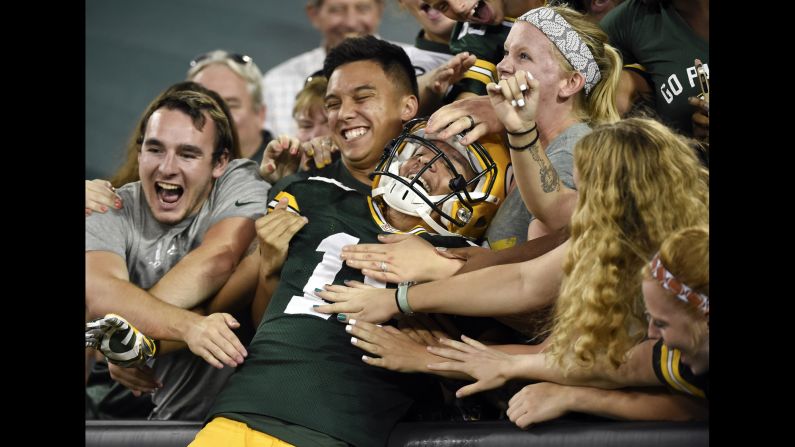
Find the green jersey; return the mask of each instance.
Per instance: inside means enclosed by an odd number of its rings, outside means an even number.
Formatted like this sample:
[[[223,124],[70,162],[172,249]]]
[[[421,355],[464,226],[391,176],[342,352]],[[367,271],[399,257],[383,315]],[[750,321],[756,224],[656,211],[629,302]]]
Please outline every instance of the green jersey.
[[[263,415],[312,429],[356,446],[367,447],[385,445],[392,428],[413,403],[413,392],[427,385],[430,378],[420,374],[402,374],[367,365],[360,359],[364,352],[350,344],[350,336],[333,316],[314,312],[312,304],[324,304],[315,294],[315,288],[322,289],[325,284],[341,284],[346,280],[358,280],[381,288],[386,284],[362,276],[361,271],[350,268],[338,257],[344,244],[377,243],[377,234],[394,230],[386,223],[369,196],[370,188],[355,180],[339,161],[321,171],[320,175],[295,177],[275,196],[271,206],[283,197],[288,198],[290,208],[308,218],[308,223],[291,239],[286,260],[282,268],[280,283],[248,349],[249,355],[218,396],[209,416],[220,414],[233,419],[237,413],[253,428],[280,438],[287,442],[301,444],[288,432],[274,433],[271,426],[258,427],[255,419],[246,415]],[[434,245],[459,246],[466,245],[463,238],[435,237]],[[427,236],[424,230],[417,228],[413,232]]]
[[[655,110],[664,123],[687,135],[692,135],[691,116],[695,110],[686,100],[691,96],[697,96],[701,91],[693,59],[699,58],[703,62],[706,75],[709,79],[709,43],[699,36],[693,30],[677,12],[672,4],[654,7],[645,5],[641,0],[628,0],[613,9],[601,20],[600,25],[608,35],[611,45],[620,50],[625,68],[639,72],[651,85],[654,96]]]
[[[476,62],[465,74],[463,79],[455,84],[448,97],[453,99],[463,92],[470,92],[479,95],[486,95],[485,86],[490,82],[499,82],[499,77],[495,66],[502,60],[504,52],[504,43],[515,20],[514,18],[506,18],[500,25],[479,25],[466,22],[458,22],[451,35],[450,48],[453,55],[465,51],[476,56]]]

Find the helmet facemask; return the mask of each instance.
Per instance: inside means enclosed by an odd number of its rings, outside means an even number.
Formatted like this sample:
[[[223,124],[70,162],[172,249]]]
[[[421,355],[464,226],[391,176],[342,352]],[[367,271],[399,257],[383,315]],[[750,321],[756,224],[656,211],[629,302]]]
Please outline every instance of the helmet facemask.
[[[404,214],[419,217],[438,233],[445,235],[465,234],[461,230],[469,224],[473,214],[473,206],[485,201],[495,202],[499,200],[490,194],[497,174],[497,167],[488,152],[480,143],[476,142],[466,147],[460,144],[461,135],[456,135],[445,142],[449,147],[442,149],[445,145],[438,140],[425,138],[425,127],[427,120],[420,118],[408,122],[400,136],[385,148],[384,155],[370,176],[373,180],[372,197],[381,199],[390,207]],[[427,183],[422,177],[433,165],[435,169],[447,169],[452,177],[448,183],[449,190],[442,194],[430,194]],[[423,154],[419,170],[405,177],[400,175],[400,168],[414,157],[421,147]],[[472,172],[459,172],[450,156],[469,168]],[[441,224],[432,218],[432,211],[441,216]],[[451,152],[456,151],[460,157]]]

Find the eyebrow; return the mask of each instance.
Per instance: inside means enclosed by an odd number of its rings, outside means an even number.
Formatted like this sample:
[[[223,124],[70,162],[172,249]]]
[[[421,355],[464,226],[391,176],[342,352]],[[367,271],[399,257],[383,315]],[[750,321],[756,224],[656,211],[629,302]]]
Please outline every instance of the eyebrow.
[[[369,91],[367,90],[377,91],[376,87],[372,85],[368,84],[354,88],[354,94],[359,93],[363,91]],[[339,96],[332,93],[328,93],[324,98],[324,101],[326,101],[333,98],[338,98]]]
[[[195,145],[189,144],[181,144],[177,146],[177,150],[181,152],[186,152],[195,153],[200,155],[203,154],[203,150],[199,147]],[[167,146],[163,142],[156,138],[150,138],[145,140],[143,144],[145,146],[156,146],[163,147]]]

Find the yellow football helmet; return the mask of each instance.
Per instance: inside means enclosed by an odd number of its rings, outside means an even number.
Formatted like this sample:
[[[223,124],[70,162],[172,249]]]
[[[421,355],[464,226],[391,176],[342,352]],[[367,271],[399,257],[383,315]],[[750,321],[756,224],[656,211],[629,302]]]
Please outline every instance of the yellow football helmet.
[[[507,193],[510,170],[510,157],[507,149],[503,146],[499,137],[495,135],[487,136],[467,146],[460,145],[461,135],[456,135],[444,142],[464,156],[474,174],[470,180],[457,170],[448,156],[432,141],[442,141],[424,137],[428,118],[418,118],[407,122],[400,136],[385,148],[385,153],[370,176],[373,180],[372,197],[405,214],[421,217],[429,226],[442,235],[460,235],[476,240],[481,238]],[[442,195],[430,195],[420,178],[438,159],[454,176],[449,182],[450,193]],[[415,151],[422,146],[434,155],[420,171],[410,177],[402,177],[399,173],[400,166],[412,157]],[[438,214],[441,222],[437,222],[431,215],[432,211]]]

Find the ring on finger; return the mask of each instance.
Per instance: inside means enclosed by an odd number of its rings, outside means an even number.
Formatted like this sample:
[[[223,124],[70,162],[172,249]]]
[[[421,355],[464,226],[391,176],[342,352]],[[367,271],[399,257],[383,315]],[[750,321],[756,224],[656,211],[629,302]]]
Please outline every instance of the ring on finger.
[[[381,271],[385,273],[387,272],[387,266],[385,262],[386,261],[381,261],[380,266]]]
[[[465,116],[470,122],[470,124],[466,131],[471,131],[476,125],[476,124],[472,116],[471,115],[467,115]]]

